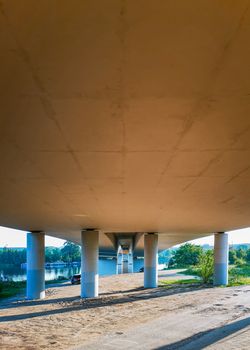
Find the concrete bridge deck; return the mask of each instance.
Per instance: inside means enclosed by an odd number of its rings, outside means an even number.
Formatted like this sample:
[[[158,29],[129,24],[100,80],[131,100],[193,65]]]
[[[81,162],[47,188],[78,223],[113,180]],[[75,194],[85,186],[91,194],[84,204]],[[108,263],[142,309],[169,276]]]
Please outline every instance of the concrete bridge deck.
[[[0,128],[0,225],[30,231],[42,231],[48,234],[80,243],[80,230],[93,227],[100,231],[100,247],[107,249],[115,248],[105,233],[159,232],[159,249],[216,232],[249,227],[250,169],[250,112],[249,29],[250,13],[248,0],[230,1],[190,0],[185,2],[154,0],[80,0],[68,1],[0,0],[0,77],[0,103],[1,107]],[[143,250],[143,238],[138,243],[137,248]]]

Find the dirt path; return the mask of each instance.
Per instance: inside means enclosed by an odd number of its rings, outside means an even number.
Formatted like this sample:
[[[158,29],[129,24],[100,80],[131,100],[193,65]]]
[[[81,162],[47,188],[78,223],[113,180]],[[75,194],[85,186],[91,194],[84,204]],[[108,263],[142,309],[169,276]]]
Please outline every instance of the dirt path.
[[[117,340],[120,349],[129,349],[128,342],[132,340],[134,349],[189,349],[183,347],[195,341],[200,341],[206,337],[218,328],[217,333],[221,329],[227,335],[224,340],[232,333],[242,338],[242,345],[249,335],[249,331],[247,318],[250,314],[250,287],[224,288],[210,288],[204,289],[193,286],[184,286],[172,288],[159,288],[152,290],[142,290],[143,274],[104,277],[100,279],[101,298],[89,300],[83,300],[79,298],[80,286],[72,286],[68,284],[62,284],[57,287],[48,289],[46,299],[41,301],[24,301],[1,304],[0,309],[0,349],[71,349],[118,349]],[[175,271],[165,272],[160,273],[161,278],[179,278]],[[247,320],[242,323],[235,324],[236,331],[231,333],[230,328],[222,328],[234,322],[240,322],[242,318]],[[237,331],[246,333],[237,335]],[[217,341],[223,340],[217,336]],[[226,349],[231,349],[227,343]]]

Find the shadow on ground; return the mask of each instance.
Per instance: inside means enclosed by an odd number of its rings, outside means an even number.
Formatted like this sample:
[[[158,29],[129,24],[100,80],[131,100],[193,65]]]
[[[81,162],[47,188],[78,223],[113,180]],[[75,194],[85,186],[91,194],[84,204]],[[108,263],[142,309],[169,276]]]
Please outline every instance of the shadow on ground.
[[[146,300],[169,296],[182,293],[189,293],[197,291],[208,287],[199,286],[185,285],[186,286],[172,287],[160,287],[156,289],[144,289],[140,292],[135,294],[125,294],[134,291],[140,291],[141,288],[132,289],[127,291],[121,291],[122,295],[116,295],[118,292],[112,293],[114,295],[107,296],[103,295],[98,298],[90,299],[82,299],[78,297],[59,298],[30,301],[17,302],[2,306],[1,309],[19,308],[23,306],[31,306],[42,305],[55,304],[56,309],[27,313],[4,316],[0,317],[0,322],[8,322],[53,315],[88,309],[92,309],[109,306],[134,302],[141,300]]]
[[[242,330],[250,325],[250,317],[247,318],[219,327],[211,329],[195,334],[190,337],[183,339],[174,343],[159,347],[153,350],[174,350],[178,349],[189,350],[198,350],[203,349],[237,332]]]

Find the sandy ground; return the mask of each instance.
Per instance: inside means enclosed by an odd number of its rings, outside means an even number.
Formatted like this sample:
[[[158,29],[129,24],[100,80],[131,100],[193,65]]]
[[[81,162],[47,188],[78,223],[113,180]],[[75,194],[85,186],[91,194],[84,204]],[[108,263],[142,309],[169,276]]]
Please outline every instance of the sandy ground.
[[[100,279],[100,297],[92,300],[84,300],[79,298],[80,286],[72,286],[68,283],[52,287],[47,290],[46,299],[41,301],[18,301],[8,300],[0,303],[0,349],[7,349],[110,349],[204,349],[249,349],[250,337],[250,286],[226,288],[202,288],[195,286],[163,287],[145,290],[141,288],[143,281],[143,274],[134,274],[105,277]],[[160,272],[160,279],[179,278],[175,271]]]

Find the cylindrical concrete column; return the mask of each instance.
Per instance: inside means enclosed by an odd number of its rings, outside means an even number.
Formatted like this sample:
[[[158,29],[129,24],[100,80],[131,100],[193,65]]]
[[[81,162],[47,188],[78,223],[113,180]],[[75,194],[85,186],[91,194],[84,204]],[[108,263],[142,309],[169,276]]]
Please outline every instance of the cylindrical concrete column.
[[[43,299],[45,296],[45,247],[44,249],[45,234],[42,232],[32,232],[27,234],[27,299]]]
[[[99,281],[98,270],[99,246],[99,232],[92,230],[85,230],[87,231],[82,231],[81,236],[81,245],[82,249],[81,262],[81,297],[86,298],[98,297],[98,285]]]
[[[151,234],[145,234],[144,237],[144,288],[156,288],[158,285],[158,236],[157,234],[153,234],[149,233]]]
[[[228,283],[228,235],[225,233],[218,233],[214,235],[214,285],[227,285]]]

